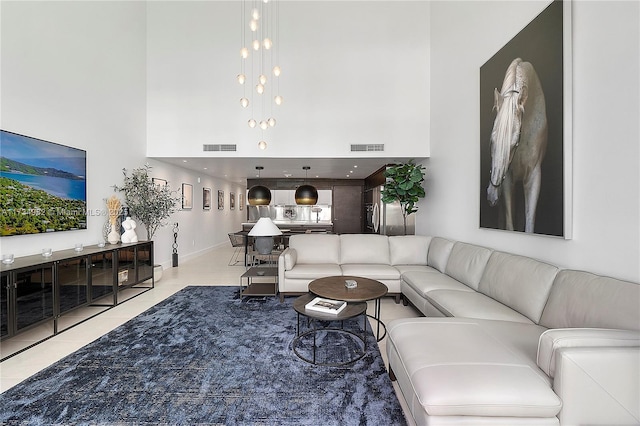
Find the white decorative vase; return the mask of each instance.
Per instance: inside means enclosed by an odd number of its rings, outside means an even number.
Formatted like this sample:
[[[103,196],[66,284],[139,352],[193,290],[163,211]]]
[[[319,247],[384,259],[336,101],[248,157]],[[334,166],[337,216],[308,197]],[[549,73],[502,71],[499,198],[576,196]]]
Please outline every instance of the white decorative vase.
[[[154,281],[157,282],[162,278],[163,269],[162,265],[158,264],[155,264],[154,267]]]
[[[108,242],[111,244],[117,244],[120,240],[120,235],[119,230],[117,225],[113,224],[111,224],[110,228],[111,228],[109,233],[107,237]]]

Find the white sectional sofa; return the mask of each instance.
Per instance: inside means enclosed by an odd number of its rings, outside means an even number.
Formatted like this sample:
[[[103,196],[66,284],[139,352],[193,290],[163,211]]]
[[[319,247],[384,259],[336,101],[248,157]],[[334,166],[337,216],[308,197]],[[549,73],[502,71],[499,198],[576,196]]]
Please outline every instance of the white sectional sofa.
[[[288,248],[283,251],[279,257],[279,291],[281,300],[287,295],[308,293],[308,284],[315,279],[328,276],[347,275],[358,276],[378,280],[389,287],[389,295],[396,297],[396,302],[400,301],[401,292],[400,279],[402,273],[409,271],[426,271],[430,269],[427,265],[427,255],[430,238],[418,236],[388,236],[373,234],[299,234],[290,237]]]
[[[387,324],[387,350],[391,377],[396,380],[416,423],[422,425],[603,425],[640,424],[640,285],[582,271],[564,270],[544,262],[475,245],[427,236],[388,237],[376,235],[301,235],[292,237],[289,248],[279,257],[280,294],[307,292],[310,280],[327,275],[359,275],[380,280],[389,286],[391,293],[401,292],[403,297],[417,307],[426,317],[396,320]]]
[[[580,271],[561,270],[555,266],[529,258],[435,237],[430,240],[428,270],[407,272],[402,275],[401,292],[427,317],[392,321],[388,326],[387,352],[392,377],[396,379],[418,425],[603,425],[640,424],[640,285]]]

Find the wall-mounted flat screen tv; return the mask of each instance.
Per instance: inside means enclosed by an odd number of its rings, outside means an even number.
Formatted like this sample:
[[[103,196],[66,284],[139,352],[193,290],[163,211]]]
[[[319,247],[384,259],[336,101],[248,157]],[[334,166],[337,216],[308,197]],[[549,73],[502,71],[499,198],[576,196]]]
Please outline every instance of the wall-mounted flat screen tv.
[[[8,236],[72,230],[86,229],[86,151],[6,131],[0,129],[0,236]]]

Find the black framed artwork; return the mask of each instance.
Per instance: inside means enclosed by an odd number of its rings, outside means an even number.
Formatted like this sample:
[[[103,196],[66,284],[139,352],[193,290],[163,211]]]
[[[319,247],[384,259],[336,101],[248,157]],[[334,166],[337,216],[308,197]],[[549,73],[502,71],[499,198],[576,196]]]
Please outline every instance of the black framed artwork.
[[[211,189],[209,188],[203,188],[203,210],[210,210],[211,208]]]

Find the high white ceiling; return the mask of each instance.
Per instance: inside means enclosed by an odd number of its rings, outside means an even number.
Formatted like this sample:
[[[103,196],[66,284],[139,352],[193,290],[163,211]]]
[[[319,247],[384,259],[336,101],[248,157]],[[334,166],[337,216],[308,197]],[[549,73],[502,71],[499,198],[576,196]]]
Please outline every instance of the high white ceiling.
[[[312,167],[308,172],[308,178],[357,179],[364,179],[386,164],[405,162],[410,158],[280,158],[156,158],[154,159],[188,169],[200,173],[233,182],[244,184],[248,178],[257,178],[256,166],[265,167],[260,173],[261,178],[298,178],[305,177],[305,172],[301,167],[306,166]],[[422,160],[416,157],[417,161]]]
[[[310,166],[309,177],[363,179],[386,164],[414,159],[420,160],[429,156],[429,78],[428,6],[426,2],[284,1],[279,4],[279,63],[283,71],[277,88],[286,101],[273,112],[278,124],[265,132],[247,127],[248,118],[253,118],[253,108],[240,108],[239,98],[250,93],[237,83],[236,75],[242,70],[240,56],[241,2],[232,1],[194,2],[150,2],[147,7],[147,156],[228,181],[243,182],[256,176],[255,166],[263,166],[262,178],[304,177],[303,166]],[[236,145],[234,153],[205,151],[204,146],[210,144]],[[352,145],[382,145],[384,151],[353,151]],[[266,151],[258,148],[259,139],[269,143]]]

